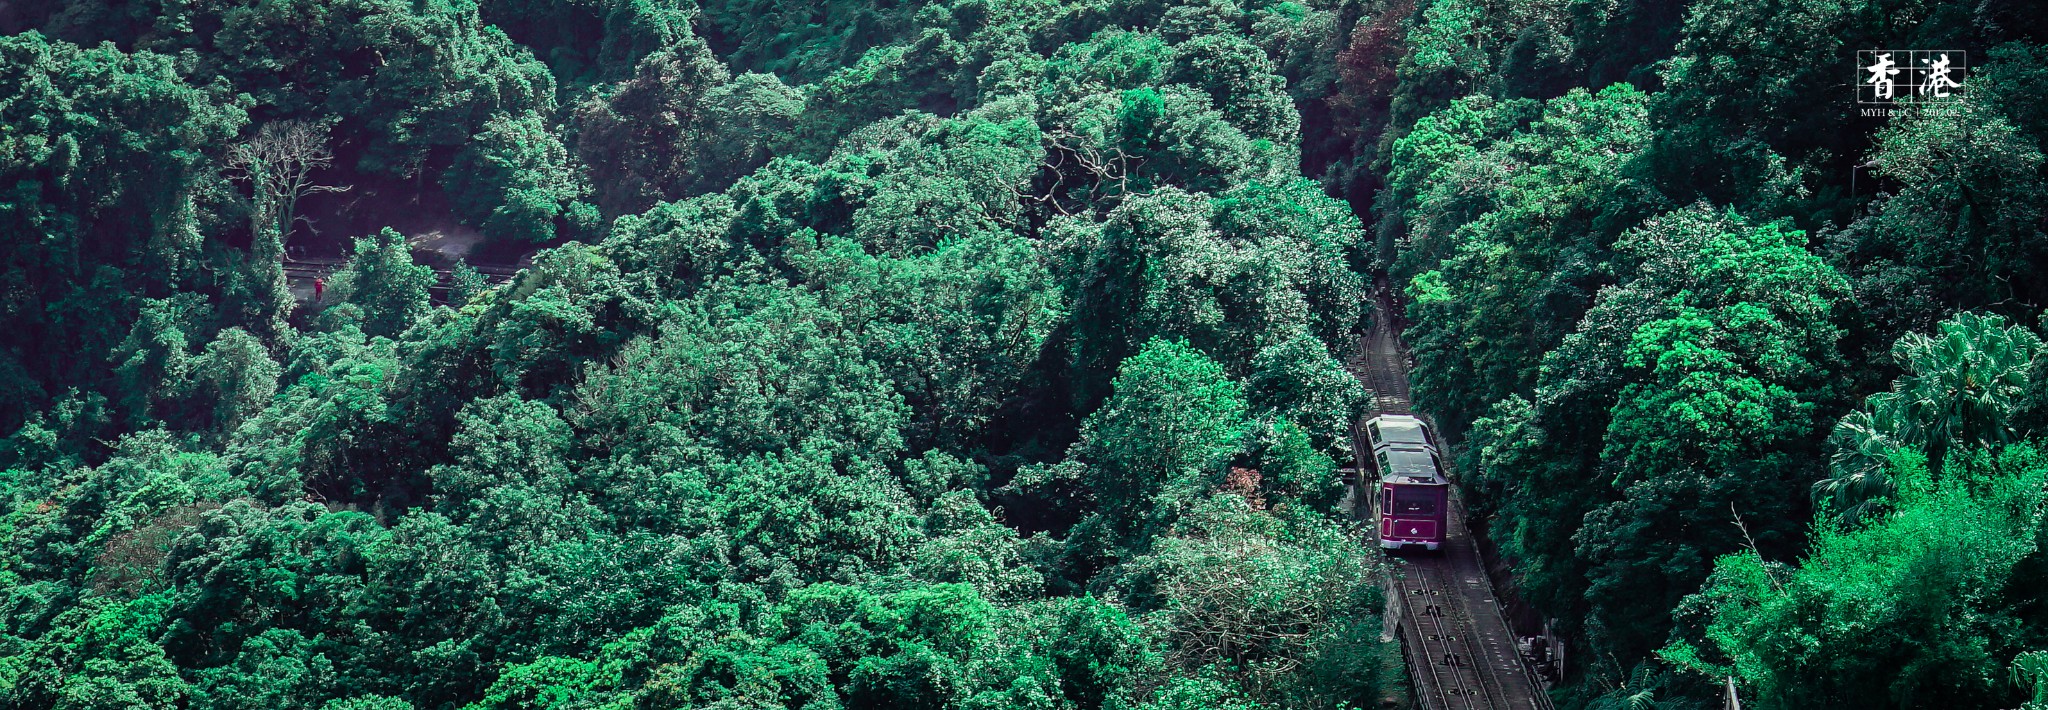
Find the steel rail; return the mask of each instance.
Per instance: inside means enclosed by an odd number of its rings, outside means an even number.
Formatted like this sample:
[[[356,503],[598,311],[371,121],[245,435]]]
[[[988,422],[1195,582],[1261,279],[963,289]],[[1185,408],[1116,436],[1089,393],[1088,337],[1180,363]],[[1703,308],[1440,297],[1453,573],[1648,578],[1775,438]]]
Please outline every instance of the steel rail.
[[[1484,566],[1464,524],[1462,506],[1449,499],[1442,556],[1411,558],[1392,585],[1401,597],[1401,635],[1418,701],[1429,710],[1550,710],[1551,705],[1528,664],[1514,648],[1513,633],[1491,589]],[[1344,366],[1372,392],[1368,412],[1353,424],[1352,435],[1358,466],[1354,497],[1379,495],[1364,453],[1370,449],[1362,431],[1365,419],[1380,414],[1412,414],[1405,352],[1398,339],[1394,295],[1382,284],[1375,295],[1376,315],[1372,330],[1360,339]],[[1368,541],[1377,545],[1378,521],[1373,519]],[[1456,584],[1458,574],[1479,579],[1471,585]],[[1439,670],[1439,658],[1449,663],[1447,668]],[[1497,637],[1489,646],[1487,634]],[[1432,593],[1441,598],[1430,604]],[[1462,654],[1453,645],[1464,645]],[[1423,613],[1433,606],[1435,614]]]

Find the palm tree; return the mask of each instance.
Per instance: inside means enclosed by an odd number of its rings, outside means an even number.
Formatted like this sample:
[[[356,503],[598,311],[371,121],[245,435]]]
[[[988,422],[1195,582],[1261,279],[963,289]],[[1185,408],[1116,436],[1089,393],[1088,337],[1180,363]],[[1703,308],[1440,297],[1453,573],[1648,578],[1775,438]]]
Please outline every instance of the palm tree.
[[[1998,316],[1963,313],[1940,324],[1938,337],[1910,333],[1894,344],[1893,355],[1907,370],[1894,384],[1906,424],[1914,429],[1909,437],[1926,450],[1933,465],[1940,466],[1950,445],[1998,446],[2020,438],[2013,427],[2017,414],[2034,404],[2030,386],[2043,360],[2042,341],[2033,333]]]
[[[1899,433],[1903,428],[1900,420],[1897,394],[1888,392],[1871,396],[1866,402],[1866,408],[1846,415],[1836,425],[1830,437],[1833,453],[1830,460],[1831,476],[1812,485],[1815,501],[1829,501],[1845,522],[1856,523],[1895,493],[1895,483],[1887,471],[1892,458],[1903,445]]]
[[[2033,386],[2048,356],[2039,337],[2022,326],[2010,325],[2001,316],[1962,313],[1938,325],[1938,335],[1908,334],[1895,343],[1892,353],[1905,370],[1889,391],[1870,396],[1863,409],[1844,416],[1831,435],[1831,477],[1813,484],[1814,498],[1831,502],[1845,521],[1854,523],[1895,492],[1896,484],[1887,471],[1892,455],[1905,446],[1924,451],[1931,466],[1938,467],[1955,446],[1996,447],[2020,439],[2025,433],[2015,429],[2021,414],[2039,404]]]
[[[2029,702],[2022,706],[2021,710],[2048,710],[2048,651],[2030,651],[2018,655],[2012,662],[2011,677],[2013,683],[2030,691],[2031,697]]]

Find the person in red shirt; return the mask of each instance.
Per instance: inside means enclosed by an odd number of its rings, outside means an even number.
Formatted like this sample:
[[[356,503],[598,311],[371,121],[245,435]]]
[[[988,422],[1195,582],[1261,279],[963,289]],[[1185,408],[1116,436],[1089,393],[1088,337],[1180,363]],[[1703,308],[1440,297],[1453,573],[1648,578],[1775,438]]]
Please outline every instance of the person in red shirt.
[[[324,279],[320,277],[316,277],[313,283],[313,291],[316,303],[321,303],[324,291]]]

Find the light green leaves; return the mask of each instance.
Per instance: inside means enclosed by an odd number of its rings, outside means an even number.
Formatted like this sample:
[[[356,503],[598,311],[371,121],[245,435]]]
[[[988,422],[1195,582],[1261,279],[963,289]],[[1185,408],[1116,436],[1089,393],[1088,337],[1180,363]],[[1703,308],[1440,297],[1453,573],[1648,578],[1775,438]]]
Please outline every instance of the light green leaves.
[[[560,236],[582,236],[596,230],[598,217],[595,206],[582,201],[590,191],[585,178],[570,162],[567,150],[537,112],[495,115],[472,140],[441,179],[466,221],[492,238],[535,243],[551,241]]]
[[[1085,422],[1073,456],[1088,464],[1084,481],[1113,530],[1125,535],[1166,524],[1222,480],[1223,466],[1242,444],[1247,412],[1239,384],[1229,379],[1218,365],[1183,342],[1155,339],[1123,364],[1114,383],[1115,393]]]

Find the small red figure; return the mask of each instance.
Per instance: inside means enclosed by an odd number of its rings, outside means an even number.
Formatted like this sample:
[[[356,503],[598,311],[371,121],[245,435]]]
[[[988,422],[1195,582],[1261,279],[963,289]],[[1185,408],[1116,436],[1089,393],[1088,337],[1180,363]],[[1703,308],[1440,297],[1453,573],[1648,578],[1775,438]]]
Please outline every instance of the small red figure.
[[[316,277],[313,283],[313,291],[316,303],[321,302],[324,291],[324,278]]]

